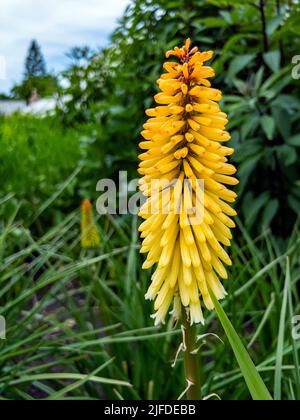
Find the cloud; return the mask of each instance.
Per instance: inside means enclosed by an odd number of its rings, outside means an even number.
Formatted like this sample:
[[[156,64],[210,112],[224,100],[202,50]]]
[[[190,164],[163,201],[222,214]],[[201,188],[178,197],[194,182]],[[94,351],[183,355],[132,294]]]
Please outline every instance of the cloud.
[[[38,0],[1,0],[0,29],[0,55],[6,59],[6,80],[0,80],[0,92],[9,90],[13,84],[21,79],[23,70],[24,62],[29,43],[33,39],[37,39],[41,46],[50,70],[60,71],[66,63],[65,53],[72,47],[76,45],[88,45],[94,48],[105,45],[111,32],[116,25],[117,19],[121,17],[130,0],[53,0],[45,2]]]

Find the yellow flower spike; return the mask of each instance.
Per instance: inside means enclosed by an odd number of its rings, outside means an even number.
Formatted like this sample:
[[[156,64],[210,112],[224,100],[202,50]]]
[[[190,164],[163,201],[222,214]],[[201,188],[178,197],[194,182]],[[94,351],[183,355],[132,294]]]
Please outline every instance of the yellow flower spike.
[[[88,249],[97,248],[100,244],[100,236],[96,225],[93,220],[93,215],[91,202],[87,199],[85,199],[82,204],[81,209],[81,245],[83,249]]]
[[[232,218],[237,214],[230,204],[236,200],[236,194],[228,188],[235,185],[239,182],[234,176],[237,169],[227,161],[235,150],[222,145],[231,138],[225,127],[228,122],[227,115],[221,111],[217,102],[222,99],[222,92],[211,87],[207,79],[214,76],[214,70],[204,63],[212,58],[213,52],[200,52],[196,47],[191,49],[189,38],[184,46],[167,52],[166,57],[175,56],[174,62],[168,62],[163,65],[165,72],[158,81],[161,92],[155,95],[157,106],[146,111],[148,119],[141,134],[145,140],[139,145],[144,152],[139,157],[141,161],[139,171],[143,177],[139,184],[141,190],[147,199],[140,212],[140,216],[145,219],[139,229],[143,243],[141,252],[148,254],[143,268],[149,268],[157,264],[146,298],[155,301],[155,312],[153,316],[156,324],[163,323],[173,301],[172,315],[177,319],[181,316],[181,305],[189,310],[189,320],[191,324],[204,322],[202,306],[212,311],[213,304],[209,294],[209,290],[219,299],[223,299],[227,293],[219,280],[229,278],[225,266],[233,264],[223,246],[230,246],[232,237],[231,230],[235,225]],[[200,195],[196,194],[199,180],[203,183],[204,189]],[[160,187],[154,191],[151,181],[160,180]]]

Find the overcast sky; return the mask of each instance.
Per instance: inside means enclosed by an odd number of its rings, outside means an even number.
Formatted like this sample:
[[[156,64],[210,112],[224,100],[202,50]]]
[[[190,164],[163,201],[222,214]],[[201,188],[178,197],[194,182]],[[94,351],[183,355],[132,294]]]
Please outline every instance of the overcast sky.
[[[6,65],[6,76],[4,80],[0,70],[0,92],[8,92],[14,83],[20,81],[24,68],[24,62],[29,43],[33,39],[37,39],[41,46],[47,63],[48,70],[57,72],[63,69],[68,60],[65,56],[72,46],[88,45],[94,48],[105,45],[112,30],[116,27],[117,21],[122,15],[130,0],[0,0],[0,68],[4,57]]]

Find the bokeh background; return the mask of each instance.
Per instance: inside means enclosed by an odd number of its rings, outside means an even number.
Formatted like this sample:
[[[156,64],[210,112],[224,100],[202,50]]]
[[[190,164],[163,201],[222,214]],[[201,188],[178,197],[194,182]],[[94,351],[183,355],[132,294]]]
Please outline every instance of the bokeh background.
[[[272,393],[275,385],[277,399],[300,399],[300,376],[298,354],[300,343],[291,335],[293,318],[300,313],[299,284],[300,130],[300,3],[294,0],[171,0],[131,0],[104,48],[76,43],[69,50],[62,71],[50,72],[38,39],[30,44],[23,78],[0,96],[0,313],[7,321],[7,339],[0,342],[0,399],[108,399],[176,399],[184,389],[181,358],[171,367],[181,339],[180,328],[172,322],[155,329],[150,316],[153,307],[143,299],[152,273],[142,271],[137,228],[139,221],[134,215],[94,215],[101,241],[96,249],[86,250],[81,247],[80,206],[83,199],[97,200],[96,183],[101,178],[118,179],[119,170],[128,171],[129,179],[136,178],[139,133],[145,120],[144,110],[152,104],[163,62],[165,51],[183,43],[188,36],[202,50],[214,50],[215,86],[223,91],[222,109],[229,114],[230,146],[236,149],[232,162],[237,165],[239,178],[237,211],[239,215],[231,255],[234,262],[226,287],[228,294],[224,307]],[[205,395],[217,394],[221,399],[249,399],[249,394],[222,330],[213,313],[206,313],[206,325],[199,328],[199,334],[216,333],[221,340],[209,335],[201,344],[205,377],[203,391]],[[274,383],[274,375],[281,378],[280,387]]]

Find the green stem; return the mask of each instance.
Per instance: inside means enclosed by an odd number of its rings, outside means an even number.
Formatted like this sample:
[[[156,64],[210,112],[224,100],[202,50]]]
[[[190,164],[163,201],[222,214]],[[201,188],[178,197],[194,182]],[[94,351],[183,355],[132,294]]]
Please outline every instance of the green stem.
[[[264,53],[267,53],[269,50],[269,41],[267,31],[267,24],[265,12],[265,0],[260,0],[259,4],[259,8],[261,16],[262,27],[263,41],[263,45]]]
[[[196,326],[194,325],[191,326],[187,315],[186,309],[182,307],[182,316],[184,331],[184,339],[185,349],[184,358],[185,376],[187,384],[190,384],[187,394],[188,400],[201,400],[201,392],[199,359],[197,349],[197,341]]]

